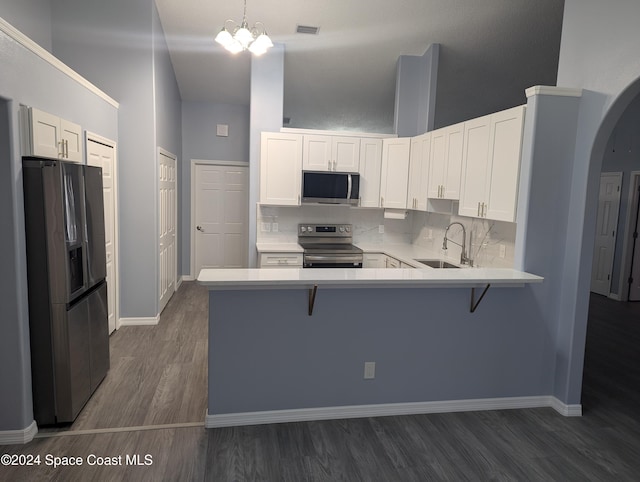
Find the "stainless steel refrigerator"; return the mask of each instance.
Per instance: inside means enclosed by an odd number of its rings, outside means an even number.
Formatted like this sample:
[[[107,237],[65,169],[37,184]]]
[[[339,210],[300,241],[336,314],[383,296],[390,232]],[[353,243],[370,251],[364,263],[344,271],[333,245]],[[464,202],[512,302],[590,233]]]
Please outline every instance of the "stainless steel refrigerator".
[[[23,174],[31,353],[34,418],[40,426],[74,421],[109,369],[109,346],[102,172],[101,168],[44,158],[23,157]]]

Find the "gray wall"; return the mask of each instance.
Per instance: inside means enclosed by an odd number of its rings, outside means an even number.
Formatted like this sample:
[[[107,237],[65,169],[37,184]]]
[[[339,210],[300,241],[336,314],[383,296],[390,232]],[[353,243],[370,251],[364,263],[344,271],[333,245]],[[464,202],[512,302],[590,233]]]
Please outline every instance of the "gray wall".
[[[120,224],[120,313],[123,318],[154,318],[158,312],[158,267],[157,148],[158,144],[178,156],[181,152],[181,119],[178,92],[167,55],[162,49],[155,51],[154,32],[161,33],[153,0],[117,0],[106,2],[95,0],[53,0],[53,46],[55,55],[114,97],[120,102],[118,151]]]
[[[433,130],[434,126],[437,84],[440,44],[432,44],[422,56],[411,56],[403,55],[398,58],[397,67],[396,88],[394,118],[394,132],[401,137],[412,137]]]
[[[22,178],[19,130],[19,104],[30,105],[80,124],[83,128],[110,138],[117,140],[117,109],[79,85],[67,76],[40,59],[0,32],[0,97],[11,101],[0,101],[0,177],[2,181],[1,190],[4,202],[0,203],[0,217],[3,229],[0,235],[0,249],[3,253],[0,275],[0,303],[2,310],[0,317],[0,385],[2,393],[0,400],[0,431],[26,429],[33,422],[31,392],[30,356],[28,330],[28,314]]]
[[[181,246],[178,272],[183,275],[190,275],[197,276],[197,273],[190,274],[190,254],[191,233],[190,229],[191,163],[192,159],[227,161],[249,161],[249,106],[195,102],[182,102],[182,139],[183,145],[181,170],[181,185],[182,191],[179,198],[180,204],[178,210],[181,215]],[[229,137],[216,137],[216,124],[227,124],[229,128]]]
[[[51,9],[51,0],[2,0],[0,7],[0,17],[4,19],[21,32],[39,45],[50,52],[52,51]]]
[[[625,111],[608,141],[602,165],[602,172],[623,172],[623,180],[621,190],[620,207],[611,286],[611,292],[620,295],[626,295],[628,288],[628,284],[620,285],[620,276],[622,269],[622,254],[624,240],[628,235],[625,231],[628,212],[629,191],[632,187],[631,172],[640,170],[640,109],[640,97],[638,95]]]

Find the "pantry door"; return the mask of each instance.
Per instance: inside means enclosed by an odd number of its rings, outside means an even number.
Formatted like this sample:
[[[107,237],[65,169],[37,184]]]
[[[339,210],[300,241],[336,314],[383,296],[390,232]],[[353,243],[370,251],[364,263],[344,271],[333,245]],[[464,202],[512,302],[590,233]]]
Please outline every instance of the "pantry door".
[[[177,177],[176,156],[162,149],[158,149],[159,197],[159,306],[158,312],[161,313],[176,290],[177,266],[177,246],[176,242],[177,232]]]
[[[192,161],[192,275],[196,278],[202,268],[246,268],[248,263],[248,166],[244,163],[221,163],[215,164],[205,161]]]
[[[108,302],[108,318],[109,334],[120,327],[119,319],[118,286],[119,285],[117,256],[118,252],[117,245],[117,211],[117,203],[116,146],[114,142],[92,133],[87,133],[86,148],[88,165],[102,167],[105,229],[107,286]]]

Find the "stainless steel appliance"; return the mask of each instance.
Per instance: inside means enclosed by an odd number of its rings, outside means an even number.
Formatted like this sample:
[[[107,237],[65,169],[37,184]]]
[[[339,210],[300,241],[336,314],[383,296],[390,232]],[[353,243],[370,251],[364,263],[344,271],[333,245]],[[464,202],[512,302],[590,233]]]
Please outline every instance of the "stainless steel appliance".
[[[309,203],[334,204],[348,204],[357,205],[359,202],[359,195],[360,177],[359,173],[303,171],[302,186],[302,203]]]
[[[352,226],[348,224],[327,225],[307,224],[300,224],[298,228],[298,242],[303,249],[303,268],[362,268],[363,262],[363,251],[352,244]]]
[[[39,425],[46,425],[73,421],[107,373],[109,366],[109,344],[102,172],[100,168],[45,158],[23,157],[23,174],[31,354],[34,418]]]

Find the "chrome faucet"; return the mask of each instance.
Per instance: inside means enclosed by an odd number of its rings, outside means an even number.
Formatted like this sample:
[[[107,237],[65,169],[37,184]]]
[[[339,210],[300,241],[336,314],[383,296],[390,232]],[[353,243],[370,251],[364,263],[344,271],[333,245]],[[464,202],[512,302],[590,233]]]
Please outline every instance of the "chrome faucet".
[[[447,241],[450,241],[455,244],[462,248],[460,262],[463,265],[468,264],[469,266],[473,266],[473,260],[467,255],[466,246],[466,228],[462,223],[458,222],[451,222],[445,231],[442,248],[443,250],[447,250]],[[462,245],[452,240],[447,238],[447,234],[451,226],[458,224],[462,229]]]

